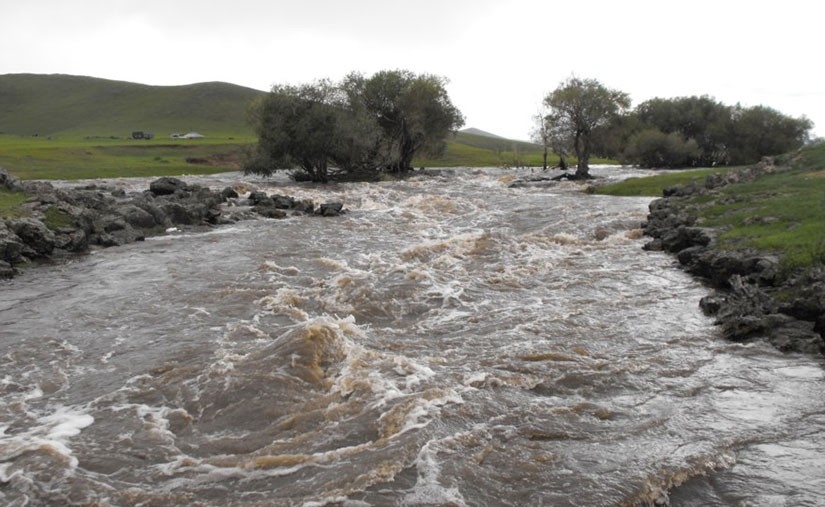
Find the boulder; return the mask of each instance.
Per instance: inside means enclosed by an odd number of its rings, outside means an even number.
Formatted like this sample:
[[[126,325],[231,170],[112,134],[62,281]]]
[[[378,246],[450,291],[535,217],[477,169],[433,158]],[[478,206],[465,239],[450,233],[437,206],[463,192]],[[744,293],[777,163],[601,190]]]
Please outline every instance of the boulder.
[[[19,237],[14,232],[8,228],[4,222],[0,222],[0,261],[6,262],[12,264],[19,263],[24,261],[22,255],[26,248]]]
[[[256,205],[268,199],[268,195],[262,191],[251,191],[248,199],[252,205]]]
[[[183,191],[188,190],[189,186],[183,181],[177,178],[169,177],[162,177],[150,183],[149,191],[153,194],[158,196],[163,195],[171,195],[178,191]]]
[[[81,252],[87,250],[89,243],[89,236],[83,229],[68,227],[55,230],[55,248],[64,250],[70,252]]]
[[[254,211],[260,215],[267,218],[278,218],[276,219],[284,218],[287,216],[286,212],[283,210],[271,205],[259,205],[254,207]]]
[[[323,217],[337,216],[343,213],[343,203],[339,202],[330,202],[321,204],[315,212],[316,215],[325,216]]]
[[[230,199],[235,199],[239,198],[239,194],[234,188],[230,187],[225,187],[221,192],[222,201],[226,201]]]
[[[160,208],[164,213],[170,223],[177,225],[191,225],[197,222],[196,218],[192,214],[188,208],[178,202],[166,202],[159,205]]]
[[[295,208],[296,202],[292,197],[281,195],[276,194],[269,197],[272,200],[273,206],[279,209],[291,209]]]
[[[153,215],[144,209],[134,204],[127,204],[117,208],[117,213],[131,226],[139,228],[151,228],[157,226],[158,223]]]
[[[7,220],[7,224],[10,230],[14,232],[21,242],[29,247],[34,251],[36,255],[41,257],[50,255],[55,247],[55,235],[42,221],[28,217],[14,218]]]
[[[683,226],[679,226],[674,229],[669,229],[661,235],[662,244],[664,249],[670,252],[678,252],[687,248],[697,246],[706,246],[713,240],[712,233],[709,229],[696,227]]]
[[[12,278],[16,273],[16,271],[12,265],[4,260],[0,260],[0,279],[5,279]]]

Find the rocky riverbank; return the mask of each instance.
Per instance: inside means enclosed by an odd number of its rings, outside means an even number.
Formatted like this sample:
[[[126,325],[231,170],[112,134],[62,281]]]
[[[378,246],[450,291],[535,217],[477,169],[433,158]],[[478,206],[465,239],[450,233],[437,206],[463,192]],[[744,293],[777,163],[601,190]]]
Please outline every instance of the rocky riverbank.
[[[20,267],[74,253],[82,253],[94,248],[111,247],[142,240],[151,235],[162,234],[171,229],[217,226],[251,218],[282,218],[297,214],[334,216],[344,212],[342,203],[334,202],[317,205],[308,201],[299,201],[289,196],[269,195],[259,190],[241,193],[230,186],[219,192],[199,185],[191,185],[177,178],[164,177],[151,182],[148,189],[142,192],[128,193],[118,189],[95,185],[69,189],[58,188],[47,182],[19,181],[0,167],[0,188],[29,195],[28,199],[8,217],[0,217],[0,278],[14,277]]]
[[[674,254],[685,270],[707,282],[715,291],[702,299],[700,305],[704,312],[715,317],[725,338],[736,341],[765,339],[781,350],[808,353],[825,353],[825,271],[821,265],[803,269],[785,270],[776,256],[753,250],[731,250],[722,248],[716,240],[719,231],[701,226],[697,219],[697,207],[712,205],[714,195],[719,188],[751,180],[772,172],[785,170],[767,159],[758,165],[740,170],[709,176],[704,183],[666,189],[663,198],[651,202],[645,233],[654,239],[644,246],[650,250],[663,250]],[[696,196],[712,197],[697,202]]]

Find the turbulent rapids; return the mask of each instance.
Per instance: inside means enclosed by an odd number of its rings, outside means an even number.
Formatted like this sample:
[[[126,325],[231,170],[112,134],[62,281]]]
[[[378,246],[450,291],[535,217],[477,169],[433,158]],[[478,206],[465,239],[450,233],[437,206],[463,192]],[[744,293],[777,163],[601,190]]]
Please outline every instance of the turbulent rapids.
[[[725,343],[696,305],[706,289],[679,270],[667,254],[643,251],[641,230],[649,200],[586,195],[573,183],[510,187],[515,171],[463,169],[379,184],[342,184],[322,188],[249,178],[246,186],[316,201],[341,200],[349,212],[331,219],[308,216],[252,220],[199,232],[175,233],[30,270],[0,287],[0,505],[201,506],[622,506],[651,505],[824,506],[825,421],[824,377],[821,358],[780,354],[766,345]],[[237,179],[236,174],[198,180],[217,189]],[[595,172],[606,177],[628,177],[630,170],[604,167]]]

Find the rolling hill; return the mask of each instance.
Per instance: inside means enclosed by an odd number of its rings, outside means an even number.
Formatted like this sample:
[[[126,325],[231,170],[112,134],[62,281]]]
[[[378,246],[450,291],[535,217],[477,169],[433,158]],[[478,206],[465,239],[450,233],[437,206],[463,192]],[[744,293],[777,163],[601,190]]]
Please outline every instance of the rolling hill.
[[[0,164],[23,178],[51,178],[66,179],[97,177],[114,174],[132,175],[177,174],[238,169],[246,149],[257,140],[246,118],[249,103],[267,92],[221,82],[200,83],[181,86],[156,86],[73,75],[0,74]],[[414,166],[502,166],[541,165],[541,147],[528,142],[510,140],[476,128],[468,128],[447,139],[446,154],[436,159],[420,157],[413,161]],[[169,139],[170,134],[196,131],[206,136],[206,140],[190,141]],[[128,139],[133,131],[153,132],[155,138],[151,142]],[[195,165],[191,160],[206,160],[209,164]]]
[[[209,135],[224,136],[253,134],[246,120],[247,104],[264,92],[231,84],[216,82],[176,86],[154,86],[88,77],[64,75],[9,74],[0,76],[0,133],[25,136],[66,136],[113,137],[127,136],[133,131],[149,131],[158,136],[167,136],[174,132],[198,131]]]

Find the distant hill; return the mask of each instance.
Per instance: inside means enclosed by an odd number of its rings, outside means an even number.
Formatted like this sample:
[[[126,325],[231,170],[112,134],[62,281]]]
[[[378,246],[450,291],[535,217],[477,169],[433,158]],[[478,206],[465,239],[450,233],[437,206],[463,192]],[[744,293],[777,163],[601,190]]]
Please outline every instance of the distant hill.
[[[475,132],[485,132],[475,128],[459,130],[456,135],[451,141],[476,148],[500,152],[503,151],[533,151],[539,149],[539,146],[533,143],[508,139],[493,134],[485,133],[479,134]]]
[[[463,129],[459,132],[475,135],[500,139],[504,139],[504,138],[495,134],[490,133],[480,129],[472,127]]]
[[[247,123],[246,111],[248,103],[265,92],[232,84],[218,82],[202,83],[180,86],[154,86],[88,77],[64,75],[7,74],[0,76],[0,133],[30,136],[76,135],[81,136],[127,136],[134,131],[149,131],[159,137],[178,132],[196,131],[209,136],[251,135],[251,129]]]

